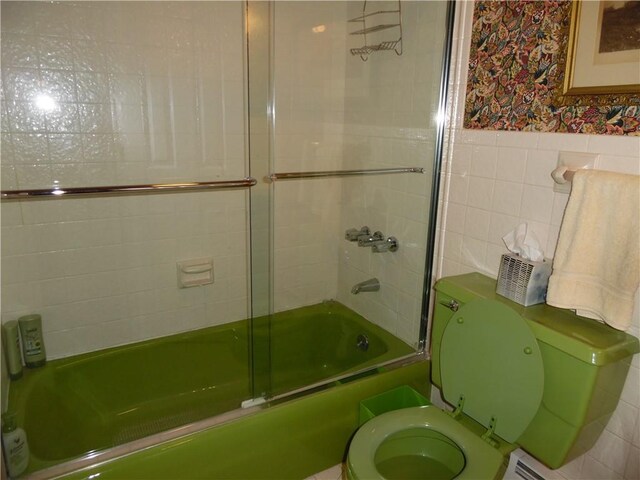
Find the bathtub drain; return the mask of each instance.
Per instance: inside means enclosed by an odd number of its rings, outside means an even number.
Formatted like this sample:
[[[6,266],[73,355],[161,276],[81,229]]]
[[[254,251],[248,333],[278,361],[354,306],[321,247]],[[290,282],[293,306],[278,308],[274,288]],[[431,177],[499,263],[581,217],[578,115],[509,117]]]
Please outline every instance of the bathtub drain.
[[[369,340],[367,336],[363,334],[359,334],[357,338],[357,342],[356,344],[357,348],[363,351],[367,351],[369,347]]]

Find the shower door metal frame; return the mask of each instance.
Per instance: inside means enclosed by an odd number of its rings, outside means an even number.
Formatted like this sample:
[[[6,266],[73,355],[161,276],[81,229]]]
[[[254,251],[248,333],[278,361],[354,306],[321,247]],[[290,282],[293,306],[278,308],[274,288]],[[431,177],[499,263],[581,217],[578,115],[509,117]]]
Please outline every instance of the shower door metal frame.
[[[419,326],[418,347],[415,353],[378,365],[337,377],[332,377],[316,383],[270,397],[270,381],[267,387],[266,395],[257,401],[272,401],[295,397],[334,383],[338,379],[346,379],[370,372],[388,364],[404,363],[421,360],[427,355],[429,318],[430,318],[434,266],[436,251],[436,230],[438,218],[438,201],[446,125],[443,119],[446,118],[449,74],[451,58],[455,12],[455,0],[447,0],[445,19],[445,35],[443,44],[436,131],[431,188],[431,199],[427,227],[427,238],[425,252],[425,266],[423,280],[422,302]],[[424,173],[423,169],[414,167],[402,168],[309,172],[276,172],[263,175],[263,171],[257,172],[249,170],[250,174],[263,179],[269,187],[269,217],[270,231],[269,240],[274,246],[274,218],[273,203],[274,185],[277,181],[293,179],[408,173]],[[270,173],[274,170],[274,144],[272,136],[275,131],[275,88],[273,52],[269,51],[268,59],[269,71],[268,78],[270,95],[263,106],[265,121],[260,134],[267,132],[270,140],[264,148],[268,149]],[[268,41],[271,47],[275,44],[275,12],[271,2],[264,2],[270,5],[268,14],[270,31]],[[269,314],[272,314],[273,296],[274,266],[273,247],[269,256],[270,274],[269,291],[271,296],[269,302]],[[258,0],[247,0],[247,10],[250,5],[263,3]],[[250,190],[253,197],[259,189],[255,187]],[[249,63],[251,63],[251,53],[248,48]],[[249,90],[251,94],[251,74],[249,80]],[[249,44],[250,32],[247,37]],[[250,138],[252,133],[250,128],[249,132]],[[253,366],[256,362],[254,357]]]
[[[250,232],[250,288],[249,343],[250,391],[253,398],[244,402],[243,406],[259,405],[271,389],[270,316],[273,312],[273,244],[273,184],[261,180],[251,190],[249,198]],[[274,15],[272,1],[245,0],[245,24],[247,83],[247,129],[248,173],[253,177],[262,179],[269,175],[272,167],[273,150],[272,137],[274,123],[273,64],[272,56]]]
[[[441,74],[440,79],[438,110],[438,123],[436,133],[434,156],[434,166],[432,174],[432,181],[431,200],[428,224],[423,291],[419,332],[420,332],[418,348],[421,353],[427,353],[430,312],[432,312],[432,289],[434,282],[434,264],[436,260],[436,234],[438,218],[438,209],[440,189],[440,180],[442,172],[442,160],[444,153],[444,143],[446,128],[448,87],[449,83],[455,16],[455,0],[447,0],[446,25],[446,33],[443,50]]]

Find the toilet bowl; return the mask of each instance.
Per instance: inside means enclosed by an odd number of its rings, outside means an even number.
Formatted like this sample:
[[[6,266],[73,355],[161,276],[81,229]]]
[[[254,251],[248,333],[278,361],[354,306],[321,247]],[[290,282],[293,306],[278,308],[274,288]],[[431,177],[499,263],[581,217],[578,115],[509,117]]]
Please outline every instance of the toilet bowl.
[[[488,480],[497,478],[503,459],[501,454],[490,444],[466,428],[447,413],[433,406],[409,408],[393,411],[374,418],[362,426],[355,435],[350,448],[347,463],[347,477],[353,480],[366,480],[380,478],[391,480],[399,479],[478,480]]]

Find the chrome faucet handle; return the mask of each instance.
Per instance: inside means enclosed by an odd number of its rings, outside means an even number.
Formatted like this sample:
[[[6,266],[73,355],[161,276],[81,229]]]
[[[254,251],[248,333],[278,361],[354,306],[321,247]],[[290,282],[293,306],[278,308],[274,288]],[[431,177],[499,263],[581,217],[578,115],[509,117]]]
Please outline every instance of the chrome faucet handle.
[[[379,241],[372,244],[372,251],[375,253],[381,253],[389,251],[394,252],[398,250],[399,246],[397,239],[392,236],[384,240]]]
[[[358,241],[360,236],[366,236],[370,235],[370,230],[368,226],[363,226],[360,230],[353,228],[349,229],[345,231],[345,239],[352,242]]]
[[[368,247],[374,245],[374,243],[379,241],[384,240],[384,236],[382,232],[377,231],[372,234],[359,236],[358,239],[358,246]]]
[[[351,228],[345,231],[345,239],[352,242],[357,241],[360,231],[355,228]]]

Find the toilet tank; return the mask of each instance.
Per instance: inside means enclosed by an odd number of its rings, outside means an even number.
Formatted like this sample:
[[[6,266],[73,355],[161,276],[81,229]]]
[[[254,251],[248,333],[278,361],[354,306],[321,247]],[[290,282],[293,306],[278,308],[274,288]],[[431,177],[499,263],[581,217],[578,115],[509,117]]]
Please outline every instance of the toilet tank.
[[[578,316],[569,311],[542,304],[524,307],[495,293],[496,281],[478,272],[440,279],[435,285],[436,299],[432,323],[431,340],[432,383],[442,388],[439,354],[443,333],[454,312],[449,305],[453,300],[461,306],[475,299],[489,299],[506,304],[523,317],[537,338],[544,367],[544,390],[541,404],[535,417],[516,443],[550,468],[558,468],[587,451],[593,446],[607,424],[617,405],[629,368],[632,356],[640,351],[640,345],[637,338],[593,320]],[[469,352],[471,363],[474,352]]]

